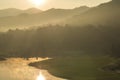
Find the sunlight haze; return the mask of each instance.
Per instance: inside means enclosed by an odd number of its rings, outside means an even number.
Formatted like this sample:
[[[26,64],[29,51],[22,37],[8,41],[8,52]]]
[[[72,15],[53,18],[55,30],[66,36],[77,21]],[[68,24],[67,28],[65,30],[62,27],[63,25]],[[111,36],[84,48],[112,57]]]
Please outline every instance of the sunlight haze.
[[[96,6],[100,4],[101,3],[107,2],[111,0],[46,0],[45,3],[44,2],[44,0],[41,1],[37,0],[34,1],[32,0],[32,3],[30,3],[30,0],[0,0],[0,9],[11,8],[25,9],[33,7],[34,7],[38,6],[36,7],[43,10],[49,9],[54,7],[55,8],[65,8],[65,9],[77,7],[85,5],[88,6],[92,7],[90,6]],[[44,3],[44,5],[42,4]]]
[[[120,80],[120,0],[0,0],[0,80]]]

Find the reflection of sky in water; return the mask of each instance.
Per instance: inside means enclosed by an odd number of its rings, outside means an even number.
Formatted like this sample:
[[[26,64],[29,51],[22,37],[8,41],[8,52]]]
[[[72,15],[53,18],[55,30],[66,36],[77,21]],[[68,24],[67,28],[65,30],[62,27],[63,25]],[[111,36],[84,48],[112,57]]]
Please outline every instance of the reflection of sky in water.
[[[36,80],[36,77],[39,75],[40,71],[40,70],[33,67],[28,66],[27,64],[31,62],[34,62],[43,60],[45,59],[40,59],[39,57],[39,60],[37,60],[33,58],[32,58],[28,61],[29,60],[20,59],[22,58],[18,58],[14,59],[16,58],[10,58],[12,59],[8,59],[7,61],[1,61],[0,64],[0,80]],[[45,78],[48,80],[62,80],[64,79],[57,78],[51,75],[45,70],[41,70],[43,75],[48,77]]]

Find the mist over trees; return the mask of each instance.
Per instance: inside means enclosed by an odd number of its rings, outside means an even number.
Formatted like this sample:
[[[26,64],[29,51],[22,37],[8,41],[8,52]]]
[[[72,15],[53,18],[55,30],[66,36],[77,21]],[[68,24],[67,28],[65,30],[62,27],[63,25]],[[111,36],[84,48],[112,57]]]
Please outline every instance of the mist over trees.
[[[103,25],[95,26],[91,25],[83,26],[73,26],[67,25],[63,26],[59,25],[51,26],[53,25],[48,25],[48,27],[39,28],[37,29],[19,30],[20,29],[13,30],[9,30],[9,31],[4,33],[0,33],[0,54],[6,55],[9,56],[29,57],[38,56],[50,56],[65,55],[63,54],[57,54],[54,52],[71,51],[86,51],[94,53],[103,53],[111,55],[120,56],[119,52],[120,52],[119,48],[120,46],[120,36],[119,38],[120,32],[120,27],[118,26],[101,26]]]
[[[6,55],[10,54],[10,56],[27,56],[25,57],[32,56],[46,56],[59,55],[52,52],[72,51],[86,51],[95,53],[98,52],[104,53],[112,55],[119,56],[120,39],[119,34],[120,36],[120,25],[119,21],[120,17],[120,13],[119,9],[120,7],[119,3],[120,4],[119,0],[113,0],[107,3],[104,3],[96,7],[90,8],[89,8],[85,6],[72,9],[65,10],[63,9],[50,9],[46,11],[44,11],[38,14],[33,14],[29,15],[21,14],[22,15],[6,18],[0,18],[0,25],[2,25],[2,22],[5,22],[5,25],[14,24],[28,23],[34,25],[37,21],[40,25],[41,22],[49,22],[58,20],[63,20],[63,24],[61,21],[60,25],[54,25],[52,24],[45,27],[43,26],[37,26],[42,28],[36,29],[20,30],[19,28],[15,30],[10,30],[6,32],[1,32],[0,35],[0,54],[2,54]]]
[[[0,66],[4,76],[2,77],[9,77],[15,69],[15,75],[16,73],[16,68],[18,73],[23,74],[23,76],[16,75],[15,79],[20,78],[21,80],[24,75],[28,75],[28,79],[31,78],[29,74],[34,75],[33,77],[42,76],[37,74],[36,70],[40,69],[39,71],[45,70],[45,72],[48,72],[45,76],[47,80],[49,77],[49,73],[53,76],[71,80],[120,80],[120,38],[120,0],[111,0],[110,2],[104,3],[99,5],[95,7],[89,7],[85,6],[79,7],[72,9],[57,9],[53,8],[45,11],[42,11],[38,9],[32,8],[25,10],[21,10],[12,8],[3,10],[0,10],[0,61],[6,61],[0,63],[6,63],[1,65]],[[9,70],[10,74],[7,76],[6,74]],[[35,73],[30,66],[34,67]],[[2,69],[3,65],[5,67],[3,71]],[[28,69],[29,71],[25,70],[24,69]],[[8,66],[12,64],[12,66]],[[17,62],[22,61],[19,63]]]

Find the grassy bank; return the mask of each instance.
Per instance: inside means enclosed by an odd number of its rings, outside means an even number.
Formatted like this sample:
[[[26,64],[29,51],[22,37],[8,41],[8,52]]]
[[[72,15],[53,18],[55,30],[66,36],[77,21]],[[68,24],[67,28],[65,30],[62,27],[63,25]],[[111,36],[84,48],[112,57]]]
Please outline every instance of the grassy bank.
[[[78,54],[80,55],[73,53],[75,55],[63,56],[65,57],[61,56],[60,58],[60,56],[53,59],[41,62],[33,63],[32,63],[28,65],[36,67],[38,68],[47,69],[51,74],[59,77],[66,78],[70,80],[120,80],[120,74],[109,72],[102,70],[102,67],[107,66],[105,65],[112,63],[110,62],[114,62],[114,59],[110,57],[104,55],[100,55],[86,54]]]

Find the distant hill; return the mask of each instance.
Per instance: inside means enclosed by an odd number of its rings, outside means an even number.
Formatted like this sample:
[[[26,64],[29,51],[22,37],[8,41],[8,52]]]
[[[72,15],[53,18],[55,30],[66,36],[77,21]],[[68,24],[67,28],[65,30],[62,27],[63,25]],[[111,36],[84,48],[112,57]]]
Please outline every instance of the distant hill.
[[[120,7],[120,0],[112,0],[112,1],[98,5],[98,6],[90,8],[85,6],[80,7],[72,9],[54,9],[54,8],[44,11],[39,10],[34,8],[31,8],[27,10],[22,10],[11,8],[3,10],[0,11],[0,16],[3,16],[1,17],[0,18],[0,29],[1,27],[4,28],[19,27],[19,28],[23,27],[23,28],[27,26],[27,27],[32,26],[36,26],[46,24],[55,24],[60,23],[64,24],[81,25],[90,25],[88,24],[95,25],[120,25]],[[4,15],[3,13],[4,11]]]
[[[17,27],[17,28],[33,26],[37,26],[45,24],[54,24],[59,23],[75,25],[90,25],[88,24],[95,25],[120,25],[120,9],[119,11],[120,7],[120,0],[112,0],[112,1],[98,5],[98,6],[90,8],[85,6],[80,7],[72,9],[54,9],[54,8],[44,11],[43,11],[33,8],[26,10],[22,11],[22,13],[19,12],[21,11],[19,10],[11,9],[12,12],[13,10],[15,15],[17,13],[19,13],[21,14],[15,16],[11,16],[1,17],[0,20],[0,29],[1,27],[4,28],[10,28]],[[7,11],[9,11],[8,9]],[[15,10],[16,12],[15,14]]]
[[[26,10],[22,10],[14,8],[10,8],[6,9],[0,10],[0,17],[14,16],[16,16],[23,13],[32,14],[36,13],[40,13],[42,11],[40,10],[35,8],[31,8]]]
[[[6,9],[0,10],[0,17],[11,16],[15,16],[22,13],[22,10],[17,9],[13,8],[10,8]]]
[[[41,13],[43,11],[36,8],[29,8],[29,9],[22,11],[25,13],[32,14]]]
[[[111,2],[105,3],[104,3],[96,7],[94,7],[90,9],[86,12],[85,13],[74,16],[68,20],[67,21],[68,24],[79,25],[86,25],[90,24],[95,25],[115,25],[113,26],[118,25],[120,25],[120,0],[113,0]]]
[[[4,26],[4,27],[23,26],[31,26],[43,24],[56,23],[63,20],[75,15],[80,14],[88,10],[89,8],[85,6],[81,6],[83,7],[80,7],[72,9],[54,9],[54,8],[44,11],[40,13],[38,10],[34,9],[29,9],[24,11],[24,13],[20,14],[17,16],[12,16],[4,17],[0,18],[0,27]],[[25,14],[28,13],[34,13],[31,11],[38,12],[35,14]]]

